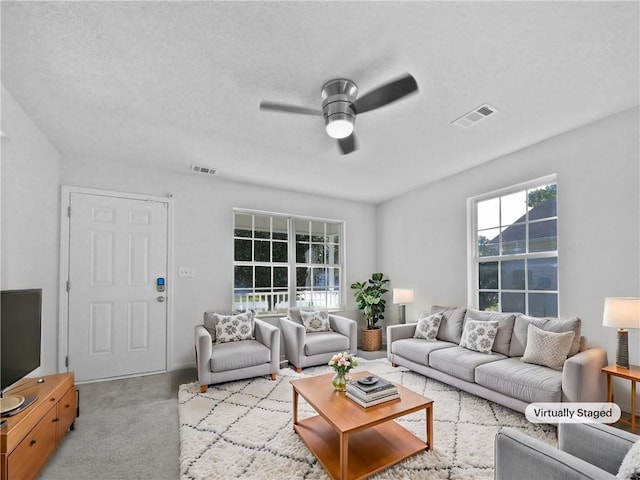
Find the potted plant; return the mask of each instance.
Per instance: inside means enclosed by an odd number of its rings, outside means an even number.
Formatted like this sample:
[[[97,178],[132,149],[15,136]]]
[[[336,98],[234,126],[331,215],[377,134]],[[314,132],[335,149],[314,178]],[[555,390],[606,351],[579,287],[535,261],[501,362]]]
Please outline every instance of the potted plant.
[[[350,288],[355,290],[355,298],[358,309],[362,310],[367,321],[367,325],[366,329],[362,329],[362,348],[366,351],[372,351],[379,350],[382,346],[382,331],[380,327],[375,324],[380,320],[384,318],[384,313],[386,306],[386,302],[383,295],[389,291],[384,287],[390,280],[384,277],[384,273],[373,273],[369,280],[362,282],[354,282]]]

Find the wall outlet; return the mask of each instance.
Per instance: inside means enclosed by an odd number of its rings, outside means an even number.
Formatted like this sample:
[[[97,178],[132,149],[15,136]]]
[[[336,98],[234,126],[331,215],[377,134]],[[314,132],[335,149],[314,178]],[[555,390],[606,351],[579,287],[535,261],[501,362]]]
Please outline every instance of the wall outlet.
[[[193,267],[186,267],[180,266],[178,272],[179,277],[186,277],[190,278],[195,277],[195,268]]]

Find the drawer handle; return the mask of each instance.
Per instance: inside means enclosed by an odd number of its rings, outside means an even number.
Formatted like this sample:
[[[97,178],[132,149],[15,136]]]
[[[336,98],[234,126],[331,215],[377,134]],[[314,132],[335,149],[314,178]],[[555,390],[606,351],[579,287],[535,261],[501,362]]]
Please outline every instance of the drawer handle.
[[[65,407],[66,408],[70,408],[70,404],[66,404]]]
[[[50,401],[54,402],[57,400],[54,398],[50,398]]]
[[[37,441],[34,439],[33,438],[30,442],[31,447],[32,446],[36,445]]]
[[[58,418],[56,418],[51,421],[53,422],[57,422],[61,419]]]

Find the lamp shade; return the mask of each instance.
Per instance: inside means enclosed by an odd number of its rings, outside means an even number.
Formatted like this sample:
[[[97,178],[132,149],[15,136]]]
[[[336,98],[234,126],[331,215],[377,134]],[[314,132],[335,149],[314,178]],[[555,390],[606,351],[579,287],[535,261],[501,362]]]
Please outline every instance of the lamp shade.
[[[406,304],[414,302],[414,289],[405,289],[393,288],[393,304]]]
[[[634,297],[606,297],[604,306],[603,325],[605,326],[621,328],[640,328],[640,298]]]

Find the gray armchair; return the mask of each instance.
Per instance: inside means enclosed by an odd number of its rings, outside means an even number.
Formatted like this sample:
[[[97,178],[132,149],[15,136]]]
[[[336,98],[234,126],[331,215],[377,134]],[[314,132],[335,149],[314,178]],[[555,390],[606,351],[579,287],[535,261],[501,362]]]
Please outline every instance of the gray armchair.
[[[289,311],[289,317],[280,318],[281,329],[284,345],[285,356],[289,363],[293,365],[297,372],[301,372],[302,368],[327,363],[337,353],[346,351],[352,354],[357,354],[357,323],[353,320],[333,314],[328,314],[331,331],[315,332],[307,332],[301,318],[299,309],[292,307]]]
[[[495,460],[494,479],[499,480],[514,480],[518,479],[537,480],[603,480],[610,479],[614,480],[625,456],[632,446],[640,437],[605,424],[589,423],[560,423],[558,427],[558,449],[512,428],[505,427],[500,429],[495,438]]]
[[[214,312],[204,312],[204,324],[195,326],[195,345],[197,372],[201,391],[205,393],[209,385],[235,380],[268,375],[274,380],[279,369],[280,353],[280,332],[278,328],[257,318],[254,319],[253,339],[248,339],[223,343],[216,343],[213,319]]]

